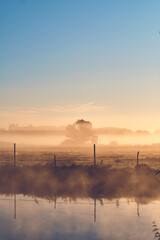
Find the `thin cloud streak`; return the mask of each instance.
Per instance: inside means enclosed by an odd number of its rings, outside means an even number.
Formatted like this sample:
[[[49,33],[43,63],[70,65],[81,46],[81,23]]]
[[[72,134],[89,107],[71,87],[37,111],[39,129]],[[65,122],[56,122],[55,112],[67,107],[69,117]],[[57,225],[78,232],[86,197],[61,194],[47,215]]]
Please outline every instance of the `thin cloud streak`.
[[[70,113],[72,112],[81,113],[94,111],[98,112],[97,111],[99,112],[109,110],[110,108],[109,106],[101,105],[96,105],[92,102],[90,102],[90,103],[78,105],[59,106],[52,107],[48,108],[49,107],[43,108],[38,108],[37,111],[40,110],[38,111],[45,112],[49,112],[66,113]]]
[[[33,114],[47,112],[67,113],[74,112],[79,113],[97,111],[99,112],[109,110],[110,108],[109,106],[103,105],[96,105],[92,102],[88,102],[90,103],[83,104],[77,105],[79,104],[69,105],[62,105],[51,107],[37,107],[33,108],[33,107],[28,109],[24,109],[20,107],[13,107],[8,110],[0,108],[0,112],[5,113],[11,113],[13,112]]]

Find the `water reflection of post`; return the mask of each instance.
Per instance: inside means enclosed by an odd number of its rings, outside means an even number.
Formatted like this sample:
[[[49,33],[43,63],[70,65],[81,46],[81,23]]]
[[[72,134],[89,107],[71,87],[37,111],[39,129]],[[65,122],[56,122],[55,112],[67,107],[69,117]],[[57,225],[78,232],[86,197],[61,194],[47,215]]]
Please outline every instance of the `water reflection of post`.
[[[137,216],[140,217],[139,208],[139,203],[137,203]]]
[[[14,194],[14,219],[16,219],[16,194]]]
[[[54,207],[56,210],[56,203],[57,199],[55,195]]]
[[[96,222],[96,198],[94,198],[94,222]]]
[[[119,199],[117,199],[116,202],[116,207],[118,208],[120,206]]]

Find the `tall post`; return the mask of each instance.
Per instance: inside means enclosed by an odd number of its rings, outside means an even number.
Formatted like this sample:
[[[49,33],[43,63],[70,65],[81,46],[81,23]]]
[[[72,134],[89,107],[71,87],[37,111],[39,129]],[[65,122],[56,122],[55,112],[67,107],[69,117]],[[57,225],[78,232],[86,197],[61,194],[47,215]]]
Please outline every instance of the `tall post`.
[[[140,152],[138,150],[137,155],[137,166],[139,166],[139,154]]]
[[[14,167],[16,167],[16,143],[14,143]]]
[[[94,143],[94,166],[96,166],[96,145]]]
[[[56,167],[56,155],[54,155],[54,167]]]

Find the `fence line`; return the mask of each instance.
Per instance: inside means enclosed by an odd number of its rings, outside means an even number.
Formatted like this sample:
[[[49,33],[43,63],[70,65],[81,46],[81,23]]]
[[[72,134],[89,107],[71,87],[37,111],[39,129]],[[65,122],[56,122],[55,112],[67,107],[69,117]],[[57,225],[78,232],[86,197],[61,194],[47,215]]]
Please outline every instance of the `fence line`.
[[[118,152],[116,154],[116,148],[114,148],[114,152],[110,151],[106,148],[104,152],[98,147],[96,152],[96,146],[94,143],[93,148],[81,148],[73,151],[66,149],[60,150],[59,148],[51,150],[52,149],[46,150],[39,149],[33,150],[35,149],[28,150],[18,149],[16,143],[14,143],[14,147],[12,151],[10,150],[0,150],[0,165],[26,166],[35,165],[50,165],[53,167],[63,166],[80,165],[88,165],[88,166],[92,165],[96,166],[110,164],[117,166],[117,167],[126,166],[134,167],[135,166],[143,163],[150,164],[154,167],[155,166],[160,167],[160,153],[156,152],[155,154],[148,154],[148,152],[144,153],[140,155],[139,150],[138,152],[134,151]]]

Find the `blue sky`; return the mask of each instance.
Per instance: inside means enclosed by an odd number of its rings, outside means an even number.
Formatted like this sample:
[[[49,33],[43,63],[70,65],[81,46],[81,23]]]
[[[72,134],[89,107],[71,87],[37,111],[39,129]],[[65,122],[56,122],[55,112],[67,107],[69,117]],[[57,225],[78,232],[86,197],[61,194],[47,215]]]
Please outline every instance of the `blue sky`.
[[[27,115],[27,111],[39,112],[39,121],[46,125],[48,113],[48,124],[62,117],[67,120],[85,117],[94,119],[97,125],[103,125],[110,118],[108,125],[112,120],[113,116],[119,116],[123,119],[130,115],[137,116],[137,125],[139,117],[153,115],[153,121],[156,115],[157,127],[160,120],[159,114],[160,102],[160,8],[160,0],[136,0],[132,1],[126,0],[61,0],[13,0],[1,0],[0,6],[0,108],[3,115],[0,119],[3,125],[13,122],[23,123],[38,123],[38,115],[34,121],[34,116]],[[71,111],[45,111],[41,110],[60,107],[66,109],[70,109],[74,106],[88,106],[91,102],[94,107],[88,111],[75,112]],[[28,116],[28,122],[22,121],[17,113],[24,119]],[[8,115],[8,110],[15,117]],[[152,128],[149,124],[152,120],[145,127]],[[102,110],[97,112],[97,107]],[[26,116],[21,114],[26,111]],[[138,127],[143,127],[143,123]]]

